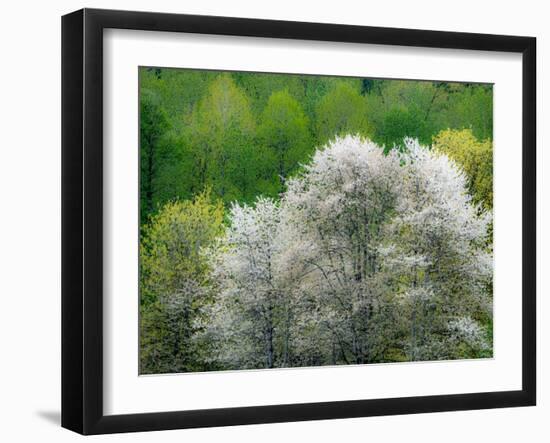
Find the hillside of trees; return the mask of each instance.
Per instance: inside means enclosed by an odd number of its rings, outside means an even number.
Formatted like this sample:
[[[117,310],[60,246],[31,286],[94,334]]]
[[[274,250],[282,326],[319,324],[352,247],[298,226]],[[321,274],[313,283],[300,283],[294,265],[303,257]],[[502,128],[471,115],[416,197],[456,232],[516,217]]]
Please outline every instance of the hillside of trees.
[[[140,374],[237,369],[265,368],[492,357],[492,89],[490,85],[314,76],[140,68]]]

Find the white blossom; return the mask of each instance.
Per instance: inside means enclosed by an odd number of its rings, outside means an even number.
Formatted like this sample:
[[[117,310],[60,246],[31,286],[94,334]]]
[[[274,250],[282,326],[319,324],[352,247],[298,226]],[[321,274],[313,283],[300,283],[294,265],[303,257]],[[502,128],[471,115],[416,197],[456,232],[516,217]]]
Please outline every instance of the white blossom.
[[[370,141],[354,135],[336,139],[316,152],[301,174],[289,179],[280,203],[261,198],[252,206],[232,205],[226,237],[211,252],[219,294],[212,330],[216,330],[225,347],[219,354],[236,367],[268,367],[311,364],[365,363],[391,360],[394,349],[401,349],[410,360],[454,358],[462,342],[481,349],[483,330],[470,317],[476,312],[492,313],[492,255],[485,242],[490,216],[474,205],[467,191],[465,174],[447,157],[408,139],[403,152],[391,151],[387,153]]]

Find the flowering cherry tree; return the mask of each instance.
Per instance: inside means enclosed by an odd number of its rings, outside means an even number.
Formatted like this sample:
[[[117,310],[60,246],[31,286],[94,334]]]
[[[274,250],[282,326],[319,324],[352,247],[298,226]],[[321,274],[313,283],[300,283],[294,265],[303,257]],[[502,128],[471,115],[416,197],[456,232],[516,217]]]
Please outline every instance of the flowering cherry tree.
[[[233,205],[229,217],[230,223],[224,238],[209,252],[219,297],[212,307],[211,322],[207,332],[218,345],[215,357],[232,368],[293,366],[459,358],[490,351],[490,333],[479,322],[490,320],[492,313],[492,255],[487,245],[487,230],[491,217],[473,202],[467,191],[467,180],[461,169],[444,154],[427,149],[411,139],[405,140],[403,151],[392,150],[388,153],[370,141],[355,135],[334,140],[317,151],[299,175],[287,180],[287,188],[278,203],[260,197],[253,206]]]

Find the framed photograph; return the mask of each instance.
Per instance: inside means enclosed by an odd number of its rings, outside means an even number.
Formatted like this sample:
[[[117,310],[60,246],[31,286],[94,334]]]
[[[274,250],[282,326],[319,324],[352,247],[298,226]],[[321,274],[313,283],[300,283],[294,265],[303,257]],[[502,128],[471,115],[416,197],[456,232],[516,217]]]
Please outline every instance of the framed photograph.
[[[62,426],[83,434],[93,434],[523,406],[536,404],[536,270],[535,38],[218,17],[84,9],[62,18]]]

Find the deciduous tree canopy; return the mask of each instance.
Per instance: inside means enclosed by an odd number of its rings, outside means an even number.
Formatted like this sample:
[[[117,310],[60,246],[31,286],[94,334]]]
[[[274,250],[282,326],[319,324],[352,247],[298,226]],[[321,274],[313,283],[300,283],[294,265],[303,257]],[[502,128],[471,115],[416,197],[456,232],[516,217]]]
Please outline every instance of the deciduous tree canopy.
[[[417,137],[422,144],[430,146],[435,135],[446,129],[470,129],[477,140],[484,141],[492,138],[492,85],[319,76],[206,71],[156,68],[140,68],[140,144],[141,156],[140,203],[142,224],[165,203],[174,199],[191,199],[208,185],[215,197],[222,200],[227,209],[234,200],[251,203],[259,195],[277,198],[282,189],[281,176],[292,176],[298,169],[299,164],[308,162],[316,148],[338,135],[353,134],[367,136],[387,150],[402,146],[403,137]]]
[[[492,356],[492,86],[474,84],[186,70],[155,68],[140,68],[140,373],[162,373],[235,369],[288,367],[487,357]]]

